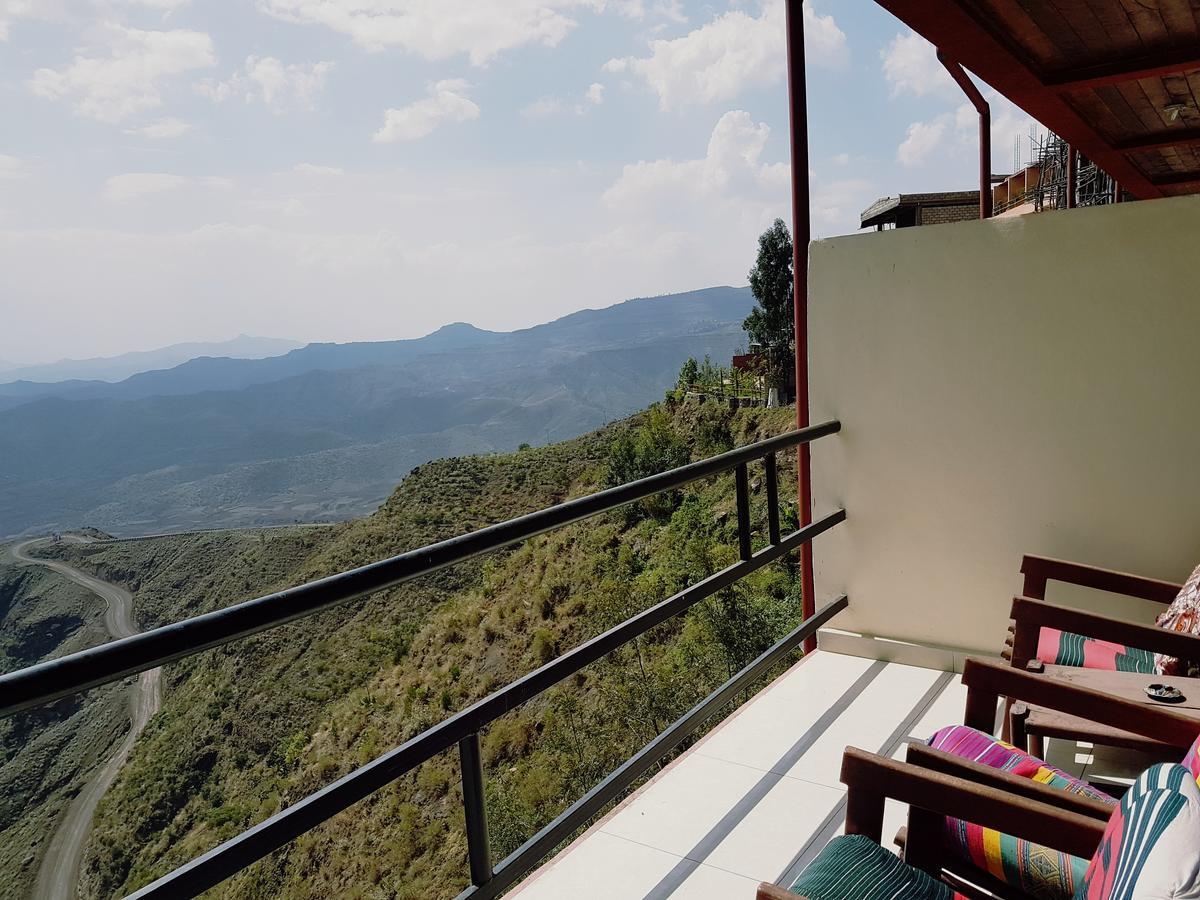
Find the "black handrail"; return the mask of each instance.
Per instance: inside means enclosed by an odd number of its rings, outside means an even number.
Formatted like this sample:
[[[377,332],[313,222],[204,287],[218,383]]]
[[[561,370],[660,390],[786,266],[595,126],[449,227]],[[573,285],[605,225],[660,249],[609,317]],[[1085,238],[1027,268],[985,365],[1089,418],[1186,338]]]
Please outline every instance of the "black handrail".
[[[769,439],[640,480],[582,497],[364,566],[35,665],[0,676],[0,716],[5,716],[267,630],[560,527],[689,483],[839,431],[840,422],[831,421]]]
[[[565,525],[734,468],[739,551],[738,561],[589,640],[136,892],[131,898],[194,897],[457,744],[460,756],[472,887],[460,896],[488,900],[512,885],[567,836],[627,788],[745,688],[849,603],[845,595],[828,604],[690,711],[493,869],[491,862],[478,739],[481,728],[668,619],[806,543],[846,518],[840,509],[783,537],[779,536],[776,453],[840,431],[840,423],[831,421],[770,439],[346,572],[44,663],[0,677],[0,716],[34,706],[253,634]],[[755,554],[751,550],[747,463],[762,459],[767,487],[769,544]]]

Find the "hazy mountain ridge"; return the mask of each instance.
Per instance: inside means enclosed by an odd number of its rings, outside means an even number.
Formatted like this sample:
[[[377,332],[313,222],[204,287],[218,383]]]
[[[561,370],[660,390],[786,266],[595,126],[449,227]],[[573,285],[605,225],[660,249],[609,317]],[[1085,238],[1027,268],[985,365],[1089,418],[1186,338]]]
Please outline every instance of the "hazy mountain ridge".
[[[343,517],[370,511],[413,465],[442,455],[514,449],[519,443],[561,440],[627,414],[662,396],[687,355],[725,359],[745,340],[739,325],[752,303],[748,289],[718,288],[576,313],[545,325],[501,335],[456,323],[417,340],[371,344],[317,344],[264,360],[201,359],[167,370],[145,373],[114,385],[58,386],[63,393],[0,410],[0,534],[93,524],[120,533],[181,527],[241,525]]]
[[[146,351],[133,351],[115,356],[84,359],[64,359],[49,363],[24,365],[0,362],[0,374],[8,382],[51,383],[70,381],[95,381],[116,382],[141,372],[172,367],[199,357],[209,356],[253,359],[279,355],[303,345],[298,341],[241,334],[231,340],[216,342],[186,342]],[[0,392],[7,393],[8,384],[0,385]]]

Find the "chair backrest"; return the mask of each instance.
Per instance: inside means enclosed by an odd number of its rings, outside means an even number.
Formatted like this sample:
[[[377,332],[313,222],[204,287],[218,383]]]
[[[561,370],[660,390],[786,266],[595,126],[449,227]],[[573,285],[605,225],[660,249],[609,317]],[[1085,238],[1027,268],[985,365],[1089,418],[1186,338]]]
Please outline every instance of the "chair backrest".
[[[1142,774],[1115,808],[1099,845],[1075,894],[1075,900],[1155,900],[1169,898],[1200,897],[1200,789],[1193,774],[1182,765],[1160,764],[1151,767]]]

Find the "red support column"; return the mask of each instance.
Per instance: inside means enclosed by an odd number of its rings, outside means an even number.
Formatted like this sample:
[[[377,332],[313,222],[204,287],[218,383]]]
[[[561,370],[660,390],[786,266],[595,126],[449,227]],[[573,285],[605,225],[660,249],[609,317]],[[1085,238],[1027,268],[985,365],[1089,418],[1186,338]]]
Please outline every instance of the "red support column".
[[[804,32],[802,0],[786,0],[787,64],[789,96],[793,238],[796,415],[797,428],[810,425],[808,339],[808,247],[811,237],[809,201],[809,166]],[[812,523],[811,456],[808,443],[798,449],[798,516],[801,527]],[[801,547],[802,612],[805,620],[815,614],[815,586],[812,545],[810,541]],[[816,649],[816,637],[804,641],[803,650],[808,653]]]
[[[1067,144],[1066,194],[1066,209],[1075,209],[1077,201],[1076,197],[1077,191],[1077,155],[1074,146]]]

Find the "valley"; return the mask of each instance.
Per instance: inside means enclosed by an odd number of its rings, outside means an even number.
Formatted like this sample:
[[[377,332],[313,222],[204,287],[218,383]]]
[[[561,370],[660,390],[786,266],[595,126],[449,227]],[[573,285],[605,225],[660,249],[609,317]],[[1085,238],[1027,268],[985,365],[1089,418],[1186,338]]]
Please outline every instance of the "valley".
[[[34,900],[71,900],[75,897],[81,861],[95,811],[101,798],[115,779],[141,732],[161,705],[160,668],[140,673],[128,690],[129,729],[113,754],[89,776],[86,784],[74,798],[57,824],[41,862],[30,897]],[[29,548],[45,542],[34,540],[20,543],[10,549],[12,559],[19,564],[45,567],[81,586],[105,604],[105,628],[110,639],[128,637],[139,632],[134,622],[132,594],[124,588],[98,579],[61,561],[42,559],[28,555]],[[66,541],[84,543],[88,541],[67,536]]]
[[[475,563],[447,569],[366,599],[170,665],[162,671],[162,708],[148,723],[96,812],[82,870],[81,897],[121,897],[585,639],[728,563],[737,556],[731,477],[727,474],[607,516],[571,525]],[[36,552],[132,592],[140,628],[152,627],[413,548],[790,428],[794,411],[728,408],[673,399],[572,440],[510,453],[454,457],[417,465],[374,514],[331,527],[228,531],[155,538],[42,545]],[[510,851],[671,720],[800,618],[799,582],[792,567],[782,561],[767,567],[496,723],[482,737],[493,846],[498,857]],[[456,760],[439,758],[220,886],[215,896],[450,898],[459,892],[467,874]],[[757,541],[764,540],[765,510],[757,493],[751,502]],[[781,459],[781,493],[794,492],[794,461]]]

